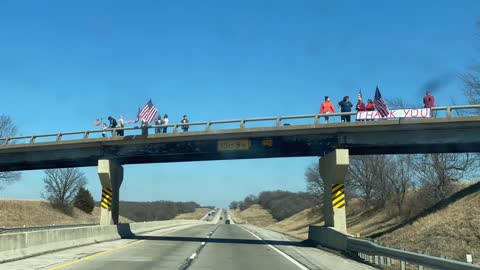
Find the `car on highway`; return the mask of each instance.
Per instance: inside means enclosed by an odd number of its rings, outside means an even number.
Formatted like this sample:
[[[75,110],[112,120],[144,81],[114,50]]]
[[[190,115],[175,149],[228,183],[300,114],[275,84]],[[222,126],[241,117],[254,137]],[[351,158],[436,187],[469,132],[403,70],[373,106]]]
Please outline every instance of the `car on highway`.
[[[225,222],[225,224],[230,224],[230,220],[226,219]]]

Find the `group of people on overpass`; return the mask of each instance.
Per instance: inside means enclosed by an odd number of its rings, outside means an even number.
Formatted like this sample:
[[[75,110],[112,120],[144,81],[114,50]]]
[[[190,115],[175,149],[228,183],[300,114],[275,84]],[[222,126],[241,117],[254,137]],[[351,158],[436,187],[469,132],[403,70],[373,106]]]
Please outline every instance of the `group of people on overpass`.
[[[136,121],[125,121],[124,117],[121,114],[117,120],[111,116],[108,117],[108,124],[103,122],[102,118],[95,120],[95,126],[102,125],[102,137],[107,137],[107,129],[116,129],[114,134],[112,130],[112,135],[119,136],[124,136],[124,129],[127,124],[136,123]],[[159,114],[154,122],[155,134],[164,133],[168,133],[168,122],[169,124],[168,114],[164,114],[163,118]],[[138,128],[142,129],[142,135],[148,135],[148,128],[152,127],[148,122],[142,119],[141,124]],[[181,122],[183,124],[189,123],[187,115],[183,115]],[[188,132],[189,128],[189,125],[181,125],[182,132]]]
[[[354,109],[358,112],[361,111],[374,111],[376,108],[375,102],[371,99],[368,99],[367,103],[364,102],[361,92],[358,95],[357,102]],[[335,113],[335,107],[331,101],[330,96],[325,96],[324,100],[321,105],[319,114],[328,114]],[[350,101],[349,96],[345,96],[342,100],[337,103],[337,106],[341,113],[345,113],[352,112],[353,105]],[[425,95],[423,99],[424,108],[431,108],[435,106],[435,99],[431,92],[427,90]],[[341,115],[341,122],[351,122],[351,115]],[[324,116],[327,123],[329,122],[329,116]],[[357,121],[363,121],[358,119],[357,119]]]
[[[388,111],[387,107],[381,96],[377,87],[374,100],[370,99],[369,98],[365,104],[360,90],[355,107],[356,112],[369,111],[375,111],[382,112],[382,110]],[[108,118],[108,123],[103,123],[102,119],[97,119],[95,122],[95,126],[102,125],[102,137],[107,137],[107,129],[116,129],[113,135],[118,136],[124,136],[124,129],[126,124],[135,123],[139,121],[138,116],[136,121],[125,121],[123,116],[119,116],[118,121],[110,115]],[[164,114],[163,118],[159,114],[154,122],[155,134],[167,133],[169,121],[168,114]],[[329,96],[325,96],[324,100],[321,105],[319,113],[323,115],[327,123],[329,122],[329,114],[335,113],[335,108]],[[354,106],[350,100],[349,96],[346,96],[336,104],[341,113],[351,113]],[[423,100],[424,108],[431,108],[435,106],[435,97],[427,90]],[[148,135],[148,130],[151,126],[149,121],[142,118],[140,128],[142,131],[142,135]],[[180,126],[184,133],[189,131],[189,125],[181,125],[182,124],[188,124],[189,122],[187,115],[183,115],[181,122]],[[351,122],[351,115],[341,115],[341,122]],[[157,113],[156,108],[155,110],[155,114],[150,114],[150,122]],[[357,119],[357,121],[364,121],[366,120]],[[365,121],[373,120],[372,118]]]

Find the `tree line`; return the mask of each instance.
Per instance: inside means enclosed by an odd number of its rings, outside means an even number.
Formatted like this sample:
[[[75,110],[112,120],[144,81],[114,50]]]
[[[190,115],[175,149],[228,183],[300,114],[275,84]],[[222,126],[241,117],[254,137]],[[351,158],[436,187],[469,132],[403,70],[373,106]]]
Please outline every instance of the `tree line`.
[[[305,209],[313,207],[317,203],[315,195],[305,192],[292,192],[279,190],[275,191],[266,191],[262,192],[257,195],[248,195],[241,201],[232,201],[229,206],[232,210],[238,208],[242,211],[255,204],[259,204],[271,214],[274,219],[278,220],[282,220],[291,216]]]
[[[362,202],[362,206],[365,210],[389,206],[394,206],[399,214],[407,218],[421,211],[446,198],[455,192],[458,185],[454,184],[466,179],[474,179],[478,174],[479,154],[446,154],[395,155],[394,155],[352,156],[345,182],[347,200],[357,198]],[[318,172],[318,163],[313,163],[305,169],[305,178],[307,186],[307,190],[318,198],[323,197],[323,182]],[[407,201],[408,196],[413,197]]]
[[[201,207],[198,203],[194,202],[184,202],[162,201],[142,202],[138,202],[120,201],[119,206],[119,211],[120,215],[129,219],[135,222],[166,220],[172,219],[179,214],[185,213],[189,213],[194,212],[196,208],[200,208]]]

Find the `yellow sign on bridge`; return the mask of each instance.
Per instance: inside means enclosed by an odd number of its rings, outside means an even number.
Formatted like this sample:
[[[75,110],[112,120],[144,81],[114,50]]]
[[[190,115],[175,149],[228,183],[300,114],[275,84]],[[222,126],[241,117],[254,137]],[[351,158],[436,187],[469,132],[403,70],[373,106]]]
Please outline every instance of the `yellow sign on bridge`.
[[[251,141],[248,139],[243,139],[241,140],[224,140],[218,141],[217,148],[218,152],[225,151],[242,151],[249,150],[251,146]]]

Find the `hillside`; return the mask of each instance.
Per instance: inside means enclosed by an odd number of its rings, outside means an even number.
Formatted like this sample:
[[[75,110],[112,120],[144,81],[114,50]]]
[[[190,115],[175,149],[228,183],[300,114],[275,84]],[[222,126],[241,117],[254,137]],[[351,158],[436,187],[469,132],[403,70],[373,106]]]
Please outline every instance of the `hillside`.
[[[276,221],[268,211],[264,209],[258,204],[255,204],[242,211],[238,209],[231,211],[232,219],[237,223],[241,223],[250,224],[262,227],[266,227],[272,224],[276,223]]]
[[[178,220],[181,219],[186,220],[184,219],[199,220],[204,216],[210,211],[213,209],[209,208],[198,208],[193,211],[195,212],[178,214],[174,219]]]
[[[379,237],[378,239],[392,246],[405,248],[412,251],[421,250],[436,256],[445,255],[449,258],[460,260],[464,260],[467,253],[472,254],[478,258],[480,249],[480,190],[477,191],[455,201],[450,203],[444,208],[420,218],[398,229]]]
[[[347,218],[348,232],[354,235],[358,233],[362,236],[372,236],[391,246],[404,248],[413,251],[423,251],[436,256],[445,255],[449,258],[460,260],[464,260],[467,253],[478,257],[480,248],[480,182],[474,183],[462,184],[464,188],[445,200],[440,202],[406,222],[397,216],[392,216],[392,211],[388,208],[372,211],[360,211],[356,201],[350,201]],[[322,216],[320,207],[306,209],[281,221],[264,226],[269,229],[287,234],[300,239],[306,239],[308,235],[308,225],[323,225]],[[267,216],[266,211],[256,204],[253,210],[249,208],[240,213],[262,213],[262,216]],[[249,220],[255,220],[254,215],[241,221],[248,223]],[[233,213],[239,213],[236,209]]]
[[[314,224],[319,225],[323,225],[323,220],[320,214],[321,209],[317,207],[306,209],[288,218],[276,223],[270,225],[266,228],[276,231],[282,232],[297,238],[302,239],[306,239],[308,236],[308,226]]]
[[[37,225],[84,224],[99,223],[100,217],[100,208],[96,206],[92,214],[88,214],[80,210],[75,208],[73,212],[73,216],[69,216],[55,209],[46,201],[24,200],[13,200],[10,199],[6,200],[0,200],[0,227],[34,226]],[[126,223],[131,221],[123,217],[120,217],[120,222]]]

